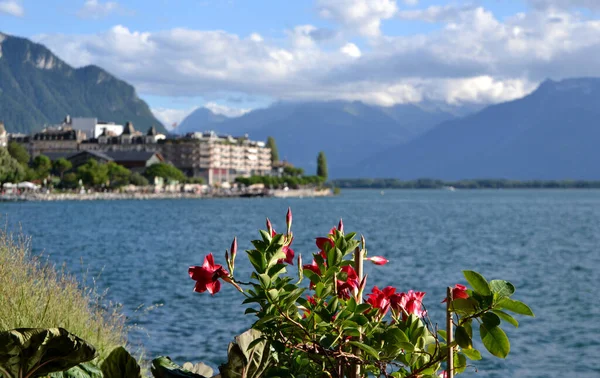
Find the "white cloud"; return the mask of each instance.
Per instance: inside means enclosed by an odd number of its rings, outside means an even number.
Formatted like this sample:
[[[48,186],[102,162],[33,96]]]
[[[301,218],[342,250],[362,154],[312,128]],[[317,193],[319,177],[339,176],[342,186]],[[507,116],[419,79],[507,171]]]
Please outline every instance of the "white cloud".
[[[0,1],[0,13],[3,13],[18,17],[21,17],[25,14],[24,9],[20,1],[16,0],[7,0],[3,1]]]
[[[77,12],[77,16],[81,18],[86,18],[97,19],[105,17],[114,12],[118,11],[121,8],[117,2],[109,1],[104,2],[97,0],[86,0],[82,8]]]
[[[533,6],[540,9],[557,8],[561,9],[576,8],[586,8],[594,10],[600,10],[600,1],[596,0],[528,0]]]
[[[247,108],[237,108],[231,107],[213,102],[208,102],[203,106],[210,110],[214,113],[224,115],[228,117],[238,117],[251,111],[253,109]]]
[[[347,43],[339,50],[343,53],[351,57],[355,58],[359,58],[362,54],[359,48],[353,43]]]
[[[199,107],[195,107],[187,109],[174,109],[164,108],[152,108],[151,110],[157,119],[163,123],[168,130],[172,130],[186,117]]]
[[[258,42],[256,43],[263,42],[264,39],[263,38],[260,34],[256,33],[252,33],[250,36],[250,40],[254,41],[252,42]]]
[[[427,20],[441,24],[437,31],[414,35],[369,37],[363,48],[349,42],[353,37],[346,32],[325,41],[314,36],[320,29],[312,25],[299,25],[287,31],[284,39],[259,39],[255,36],[241,36],[223,31],[205,31],[180,28],[155,32],[135,31],[120,25],[101,33],[85,35],[44,35],[36,37],[69,63],[78,66],[94,63],[134,84],[141,94],[164,96],[200,96],[212,101],[228,93],[239,93],[266,98],[290,100],[356,100],[385,105],[431,99],[452,103],[505,101],[525,95],[535,88],[536,84],[548,77],[555,79],[583,76],[600,76],[600,19],[557,8],[540,10],[536,9],[500,20],[491,12],[481,7],[456,6],[452,7],[433,7],[396,12],[397,17]]]
[[[398,9],[396,0],[317,0],[317,6],[321,17],[334,20],[346,28],[364,36],[373,37],[379,36],[381,32],[380,27],[382,20],[388,19],[392,18]]]

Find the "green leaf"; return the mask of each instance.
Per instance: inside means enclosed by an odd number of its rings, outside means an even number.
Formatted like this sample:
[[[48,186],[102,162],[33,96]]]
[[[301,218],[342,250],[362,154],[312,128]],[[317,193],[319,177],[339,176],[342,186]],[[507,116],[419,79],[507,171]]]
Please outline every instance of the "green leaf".
[[[465,356],[471,360],[480,360],[482,359],[481,354],[477,349],[471,348],[469,349],[462,349],[460,352],[464,354]]]
[[[466,329],[462,326],[457,326],[456,328],[455,335],[455,339],[457,343],[461,348],[468,349],[472,348],[472,341]]]
[[[184,369],[178,365],[173,362],[169,357],[161,356],[152,360],[151,373],[156,378],[208,378],[203,376]]]
[[[463,274],[467,281],[474,290],[482,295],[486,296],[491,295],[491,291],[488,283],[484,277],[480,274],[474,271],[464,270]]]
[[[92,360],[96,355],[95,348],[81,339],[62,328],[19,328],[13,330],[0,332],[0,366],[12,377],[24,377],[43,376],[53,372],[64,371],[84,362]]]
[[[65,371],[51,373],[47,376],[50,378],[101,378],[105,377],[100,369],[91,363],[87,362],[88,363],[82,363],[71,368]]]
[[[447,332],[444,330],[437,330],[437,334],[442,337],[443,340],[447,340]]]
[[[266,261],[263,253],[257,250],[248,250],[247,253],[250,261],[258,273],[264,273],[266,269]]]
[[[357,347],[371,356],[377,360],[379,360],[379,354],[374,348],[370,346],[357,341],[350,341],[349,344],[350,344]]]
[[[478,307],[478,302],[472,298],[459,298],[452,301],[450,306],[452,311],[458,313],[469,315],[475,313]]]
[[[497,302],[495,307],[498,309],[504,309],[518,314],[535,317],[533,312],[527,305],[522,302],[508,298],[502,298]]]
[[[130,377],[135,378],[137,377],[142,378],[141,370],[135,358],[132,357],[125,348],[117,346],[101,364],[101,368],[104,378],[111,378]]]
[[[481,318],[486,327],[490,328],[499,326],[501,322],[499,316],[491,312],[486,312]]]
[[[401,330],[397,328],[390,328],[385,332],[384,337],[385,343],[384,345],[386,354],[389,356],[394,357],[400,353],[402,349],[409,352],[414,350],[414,346],[409,340],[407,335]]]
[[[491,311],[494,313],[503,320],[509,323],[515,327],[518,328],[519,323],[518,322],[518,321],[508,314],[507,313],[500,310],[495,310],[495,309]]]
[[[510,344],[508,338],[502,329],[498,327],[489,327],[483,322],[480,326],[480,334],[482,342],[486,349],[493,355],[500,358],[506,358],[510,351]]]
[[[270,350],[270,345],[263,337],[261,332],[255,329],[251,329],[236,337],[234,342],[229,344],[228,353],[228,361],[219,367],[220,373],[222,378],[257,378],[262,376],[264,371],[272,364],[272,356]]]
[[[270,287],[271,283],[271,279],[268,274],[264,273],[262,273],[258,275],[259,282],[263,288],[263,289],[267,289]]]
[[[464,355],[460,353],[455,353],[454,356],[454,369],[455,373],[459,374],[463,372],[466,369],[467,363],[466,359]]]
[[[503,280],[493,280],[488,284],[491,290],[498,298],[509,297],[515,292],[515,288],[510,282]]]

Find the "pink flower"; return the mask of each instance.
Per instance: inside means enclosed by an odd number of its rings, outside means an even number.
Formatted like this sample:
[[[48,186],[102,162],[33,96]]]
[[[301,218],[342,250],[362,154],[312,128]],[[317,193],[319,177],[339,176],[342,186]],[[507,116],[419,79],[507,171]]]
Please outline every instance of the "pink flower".
[[[453,300],[458,299],[465,299],[469,298],[469,296],[467,292],[467,287],[463,285],[459,284],[456,284],[454,288],[452,290],[452,296]],[[442,302],[442,303],[447,302],[447,298],[445,298]]]
[[[370,261],[375,264],[378,265],[384,265],[388,263],[390,261],[385,258],[381,256],[372,256],[374,257],[369,257],[364,260],[366,260]]]
[[[342,219],[341,218],[338,224],[337,230],[341,233],[343,234],[344,232],[344,227]]]
[[[341,270],[337,277],[337,286],[338,296],[344,299],[350,299],[350,292],[355,289],[358,289],[359,284],[357,275],[354,269],[350,266],[343,266]]]
[[[441,372],[438,376],[440,378],[447,378],[447,370],[446,372],[445,370]]]
[[[387,287],[381,290],[376,286],[372,290],[372,294],[368,294],[368,298],[366,302],[370,304],[374,308],[379,309],[380,316],[385,315],[389,309],[391,304],[391,299],[394,294],[395,296],[396,289],[390,286]]]
[[[426,293],[422,292],[417,292],[410,290],[406,293],[394,294],[391,298],[391,305],[392,309],[396,315],[401,314],[403,321],[407,319],[409,315],[414,314],[419,317],[422,318],[426,313],[422,306],[422,299]]]
[[[190,276],[193,280],[197,281],[193,291],[201,293],[207,291],[213,295],[220,291],[220,283],[219,278],[227,278],[229,274],[222,266],[214,263],[214,259],[212,253],[211,253],[206,256],[202,266],[191,266],[188,271]]]

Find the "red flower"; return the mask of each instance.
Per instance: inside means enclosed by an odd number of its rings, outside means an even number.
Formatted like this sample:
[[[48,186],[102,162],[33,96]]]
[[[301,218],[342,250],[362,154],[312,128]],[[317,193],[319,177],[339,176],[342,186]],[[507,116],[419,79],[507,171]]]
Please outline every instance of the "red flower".
[[[452,290],[452,296],[453,300],[456,299],[465,299],[469,298],[469,296],[467,292],[467,287],[463,285],[460,284],[456,284],[454,288]],[[447,298],[445,298],[442,302],[442,303],[447,302]]]
[[[397,316],[400,312],[403,320],[407,319],[409,315],[414,314],[419,317],[423,317],[426,313],[422,306],[422,299],[426,293],[422,292],[415,292],[411,290],[406,293],[394,294],[391,298],[391,305],[392,309]]]
[[[381,256],[372,256],[374,257],[369,257],[364,260],[366,260],[370,261],[375,264],[378,265],[384,265],[388,263],[390,261],[385,258]]]
[[[372,293],[368,295],[367,303],[371,304],[372,307],[379,309],[380,316],[385,315],[389,309],[391,304],[391,298],[395,295],[396,289],[390,286],[387,287],[381,290],[376,286],[372,289]]]
[[[207,291],[213,295],[220,291],[221,282],[217,279],[224,277],[228,277],[229,273],[219,265],[214,263],[214,259],[212,253],[211,253],[206,256],[202,266],[191,266],[189,269],[189,275],[193,280],[197,281],[193,291],[201,293]]]
[[[321,272],[317,263],[313,260],[314,261],[310,264],[303,265],[303,269],[305,269],[309,270],[313,272],[319,276],[321,276]]]
[[[282,250],[286,256],[285,259],[280,259],[276,262],[279,264],[284,263],[284,262],[288,264],[293,265],[293,261],[295,254],[293,250],[290,247],[293,241],[293,237],[292,236],[291,240],[282,247]]]
[[[350,299],[350,292],[355,289],[358,289],[359,284],[357,275],[354,269],[350,266],[343,266],[341,270],[337,277],[337,286],[338,296],[344,299]]]
[[[335,246],[334,241],[329,238],[323,237],[317,237],[316,240],[316,244],[320,251],[323,252],[324,252],[325,246],[328,245],[332,247],[334,247]]]

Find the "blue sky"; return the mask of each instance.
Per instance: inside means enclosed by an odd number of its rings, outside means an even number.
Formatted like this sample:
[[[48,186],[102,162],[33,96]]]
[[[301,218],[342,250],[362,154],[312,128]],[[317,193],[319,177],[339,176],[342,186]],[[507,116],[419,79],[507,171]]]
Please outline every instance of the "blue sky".
[[[206,106],[217,112],[234,116],[279,100],[357,100],[385,106],[408,102],[431,100],[457,105],[468,102],[491,103],[520,97],[531,91],[543,79],[598,75],[600,28],[600,1],[594,0],[295,0],[112,0],[0,0],[0,31],[42,42],[68,63],[77,66],[96,64],[136,86],[139,94],[166,124],[177,122],[197,106]]]

